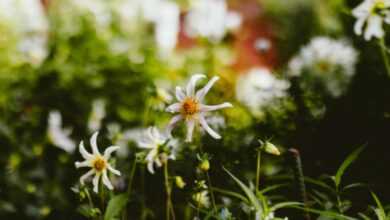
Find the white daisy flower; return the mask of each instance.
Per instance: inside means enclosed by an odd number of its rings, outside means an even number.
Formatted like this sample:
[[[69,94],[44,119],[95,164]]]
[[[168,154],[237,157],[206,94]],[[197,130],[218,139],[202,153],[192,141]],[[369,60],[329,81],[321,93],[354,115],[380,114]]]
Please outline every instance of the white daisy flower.
[[[225,35],[228,30],[233,30],[237,28],[241,25],[241,16],[237,13],[228,11],[227,5],[225,0],[197,0],[191,2],[192,4],[190,10],[187,15],[185,19],[185,30],[188,35],[192,37],[196,37],[198,36],[203,37],[215,42],[219,42]]]
[[[335,97],[340,96],[345,89],[346,85],[354,74],[355,72],[355,65],[357,61],[358,55],[357,51],[353,48],[349,42],[343,39],[339,40],[335,40],[327,37],[315,37],[310,42],[310,43],[301,49],[298,55],[293,58],[289,63],[289,67],[288,74],[291,76],[300,76],[303,74],[309,74],[310,77],[314,77],[321,80],[330,94]]]
[[[285,80],[276,78],[268,69],[262,68],[253,68],[247,73],[240,76],[237,81],[236,86],[236,98],[242,103],[249,108],[250,111],[256,116],[261,116],[262,113],[265,107],[269,106],[275,103],[281,99],[288,96],[288,90],[290,86],[289,82]]]
[[[390,4],[390,0],[364,0],[361,4],[356,7],[352,12],[353,15],[357,20],[354,27],[354,32],[358,35],[362,35],[364,30],[364,39],[368,41],[373,37],[381,38],[385,35],[382,25],[383,25],[383,21],[388,24],[390,23],[390,10],[389,12]]]
[[[213,85],[219,78],[215,76],[201,89],[195,92],[196,83],[199,79],[207,77],[205,75],[199,74],[194,74],[187,85],[185,93],[181,87],[176,87],[176,97],[178,102],[171,105],[167,107],[166,111],[173,113],[180,113],[173,117],[167,127],[167,131],[170,135],[172,130],[179,121],[184,120],[186,124],[187,128],[186,142],[192,142],[193,130],[198,122],[204,130],[208,133],[215,139],[220,139],[221,137],[218,133],[213,130],[208,124],[205,118],[205,113],[208,112],[233,106],[227,102],[217,105],[209,105],[203,104],[204,98]]]
[[[80,182],[83,186],[85,181],[89,176],[95,175],[92,181],[93,185],[93,191],[98,194],[99,182],[102,178],[103,183],[108,189],[113,190],[113,187],[108,177],[107,171],[109,171],[116,175],[120,176],[121,172],[113,168],[108,162],[110,158],[112,153],[116,151],[121,147],[117,146],[110,146],[105,150],[103,155],[99,152],[97,144],[97,140],[98,132],[95,132],[90,139],[90,144],[92,148],[92,154],[86,151],[82,140],[79,146],[79,150],[82,156],[85,160],[81,162],[75,162],[76,168],[87,167],[91,168],[87,173],[80,177]]]
[[[105,107],[106,106],[105,101],[101,99],[97,99],[92,102],[92,110],[89,117],[88,124],[88,128],[90,132],[94,132],[100,129],[101,127],[101,123],[106,114]]]
[[[69,137],[71,133],[71,129],[63,128],[62,127],[62,117],[60,112],[58,111],[52,111],[49,113],[48,122],[48,129],[47,131],[50,142],[54,145],[60,148],[69,153],[73,153],[76,147],[76,145],[74,141]]]
[[[139,147],[144,149],[149,150],[145,159],[147,163],[147,168],[150,173],[154,175],[154,165],[161,167],[169,159],[174,160],[176,159],[175,152],[177,145],[175,140],[171,140],[166,137],[166,135],[160,133],[156,127],[149,127],[145,132],[143,136],[136,141]]]

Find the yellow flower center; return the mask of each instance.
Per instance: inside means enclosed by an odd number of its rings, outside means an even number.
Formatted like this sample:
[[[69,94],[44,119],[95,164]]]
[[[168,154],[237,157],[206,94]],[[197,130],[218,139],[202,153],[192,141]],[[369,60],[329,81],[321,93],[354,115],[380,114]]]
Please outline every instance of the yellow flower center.
[[[181,111],[184,116],[187,117],[193,116],[195,114],[199,111],[199,107],[198,103],[195,99],[191,98],[187,98],[187,99],[183,101],[182,106],[182,107]]]
[[[376,0],[372,8],[372,12],[371,13],[377,14],[381,12],[382,10],[386,9],[386,6],[383,0]]]
[[[107,163],[105,159],[99,156],[99,157],[96,158],[93,162],[93,168],[98,172],[99,172],[103,171],[106,167]]]

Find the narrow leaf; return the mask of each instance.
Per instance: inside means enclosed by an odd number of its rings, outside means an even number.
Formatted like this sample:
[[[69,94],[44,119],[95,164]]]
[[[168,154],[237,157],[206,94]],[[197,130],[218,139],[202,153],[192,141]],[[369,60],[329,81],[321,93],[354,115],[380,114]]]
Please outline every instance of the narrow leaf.
[[[244,192],[253,206],[254,206],[256,210],[261,210],[261,207],[259,202],[254,193],[243,183],[231,173],[225,168],[223,168],[228,174],[228,175],[232,177],[232,178],[240,187]]]
[[[341,165],[337,172],[335,176],[335,181],[336,187],[339,187],[341,180],[342,177],[346,169],[357,159],[359,155],[363,150],[365,146],[361,146],[363,147],[360,147],[351,153],[344,161]]]

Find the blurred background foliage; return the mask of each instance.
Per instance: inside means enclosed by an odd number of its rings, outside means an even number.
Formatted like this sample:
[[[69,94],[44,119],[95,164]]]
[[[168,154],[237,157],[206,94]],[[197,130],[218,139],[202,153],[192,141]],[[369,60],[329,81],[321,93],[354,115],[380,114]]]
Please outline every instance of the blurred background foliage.
[[[293,147],[300,151],[305,175],[316,178],[323,174],[333,174],[347,155],[359,146],[366,145],[366,149],[345,176],[347,182],[365,182],[383,199],[390,198],[388,167],[388,134],[390,130],[390,81],[385,71],[377,45],[373,42],[367,43],[352,33],[353,21],[349,11],[360,1],[326,0],[259,0],[229,1],[229,8],[240,13],[243,19],[240,28],[226,34],[222,41],[215,43],[204,38],[189,38],[181,29],[174,51],[168,55],[161,53],[155,43],[153,24],[132,14],[132,6],[126,6],[126,0],[99,1],[91,0],[79,5],[75,0],[51,0],[42,2],[42,8],[47,24],[32,24],[32,30],[21,31],[23,24],[38,15],[21,16],[17,20],[0,9],[0,163],[2,168],[0,178],[0,219],[84,219],[78,211],[79,196],[70,189],[78,183],[79,172],[73,166],[79,156],[75,153],[68,153],[55,146],[48,134],[48,114],[55,109],[61,113],[63,126],[71,128],[71,138],[77,143],[91,135],[88,122],[91,118],[93,102],[98,99],[105,100],[105,115],[100,125],[102,143],[108,145],[121,139],[127,149],[118,156],[116,163],[124,174],[128,173],[138,148],[126,135],[131,131],[155,124],[161,127],[170,119],[164,109],[172,99],[175,85],[184,83],[191,74],[202,72],[209,76],[218,75],[222,77],[208,97],[209,103],[218,103],[221,99],[233,103],[234,107],[219,114],[213,123],[223,136],[221,142],[199,134],[194,144],[186,144],[175,163],[171,163],[172,173],[182,176],[189,186],[182,190],[175,191],[175,203],[184,217],[187,210],[188,196],[198,175],[194,168],[197,163],[195,149],[201,144],[212,157],[210,172],[215,186],[235,185],[222,169],[222,165],[243,179],[253,180],[255,176],[255,149],[258,145],[257,139],[270,139],[286,153],[281,157],[265,156],[264,172],[266,185],[278,182],[278,176],[291,175],[294,164],[289,161],[287,149]],[[298,79],[289,80],[288,95],[254,113],[251,109],[236,98],[235,86],[239,78],[253,68],[266,68],[285,80],[289,60],[315,36],[347,38],[359,52],[356,72],[344,94],[334,99],[326,95],[306,100]],[[152,216],[156,219],[163,215],[164,191],[161,184],[162,174],[149,175],[142,166],[136,174],[132,216]],[[356,211],[364,209],[368,203],[373,203],[368,191],[355,191],[348,196],[354,201]],[[29,54],[20,49],[19,42],[28,37],[35,46],[37,37],[43,37],[43,49],[35,49]],[[127,175],[113,180],[117,191],[125,191]],[[327,110],[320,116],[311,114],[310,105],[317,106],[316,101]],[[181,8],[181,20],[190,7],[189,1],[176,1]],[[271,44],[264,51],[253,46],[260,38]],[[289,182],[294,190],[283,193],[286,197],[299,200],[299,192]],[[184,131],[180,130],[176,133],[181,137]]]

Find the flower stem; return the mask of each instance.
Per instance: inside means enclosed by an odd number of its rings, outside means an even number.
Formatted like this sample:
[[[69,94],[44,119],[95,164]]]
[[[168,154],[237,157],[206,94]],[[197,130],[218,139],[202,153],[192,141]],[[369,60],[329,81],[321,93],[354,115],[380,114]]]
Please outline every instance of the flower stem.
[[[261,156],[261,149],[258,149],[257,156],[257,161],[256,176],[256,197],[259,192],[259,188],[260,174]]]
[[[213,205],[214,212],[217,213],[217,210],[215,198],[212,185],[210,176],[208,171],[206,171],[207,181],[208,181],[209,189],[210,194]]]
[[[100,182],[100,186],[98,187],[100,187],[99,191],[99,195],[101,204],[101,214],[102,212],[101,219],[105,218],[104,217],[105,209],[105,197],[104,186],[102,182]]]
[[[171,198],[171,187],[169,183],[168,163],[168,160],[167,160],[164,166],[164,176],[166,192],[167,196],[166,203],[166,220],[170,220],[170,216],[172,215],[172,219],[175,220],[175,215],[173,205]]]
[[[135,158],[133,163],[132,166],[130,173],[128,185],[126,195],[127,193],[127,197],[130,197],[132,186],[132,184],[134,177],[137,165],[137,159]],[[123,213],[123,219],[128,219],[127,212],[127,206],[126,206]],[[128,201],[130,201],[129,199]]]
[[[135,172],[137,165],[137,161],[135,158],[134,160],[131,171],[130,170],[129,183],[128,181],[127,195],[129,196],[131,192],[132,184],[134,178]]]
[[[384,62],[386,70],[388,75],[390,76],[390,65],[387,53],[387,50],[384,38],[381,38],[379,42],[380,47],[381,51],[382,58]]]
[[[209,187],[208,188],[212,202],[213,208],[215,213],[217,213],[216,201],[215,198],[212,185],[211,180],[208,169],[205,173],[206,173],[207,181],[208,183],[207,184]],[[203,148],[201,143],[199,148],[202,155],[203,155]]]

